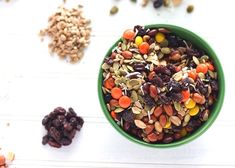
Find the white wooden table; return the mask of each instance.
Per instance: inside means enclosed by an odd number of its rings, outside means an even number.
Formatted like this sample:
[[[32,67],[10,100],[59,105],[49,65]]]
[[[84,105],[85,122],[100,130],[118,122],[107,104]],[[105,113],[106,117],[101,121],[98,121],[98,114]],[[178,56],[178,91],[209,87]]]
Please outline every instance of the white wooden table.
[[[233,0],[218,1],[210,0],[185,0],[183,5],[173,10],[164,8],[156,10],[150,5],[143,9],[140,4],[133,4],[128,0],[108,0],[104,1],[98,0],[68,0],[67,7],[71,7],[79,3],[84,6],[86,16],[91,18],[93,27],[91,42],[81,62],[73,65],[60,60],[57,56],[51,57],[48,52],[47,41],[41,42],[37,35],[39,30],[46,27],[48,16],[54,13],[57,7],[62,4],[62,0],[14,0],[10,3],[5,3],[1,0],[0,5],[0,147],[4,150],[13,150],[17,156],[10,167],[23,168],[40,168],[49,167],[53,168],[62,167],[70,168],[74,167],[85,168],[89,167],[96,168],[100,167],[125,168],[129,167],[138,168],[159,168],[174,167],[178,168],[211,167],[235,167],[235,124],[234,99],[235,95],[234,56],[234,44],[235,36],[233,32],[235,30],[234,19],[235,13]],[[97,80],[100,64],[106,52],[122,33],[124,29],[131,28],[137,24],[143,25],[153,23],[164,23],[175,24],[190,29],[205,39],[214,49],[220,59],[223,66],[226,80],[226,91],[224,104],[220,114],[216,121],[210,129],[200,137],[191,143],[176,148],[166,149],[154,149],[134,144],[123,137],[108,123],[101,110],[98,99],[97,90]],[[76,136],[71,146],[55,149],[41,144],[41,139],[45,131],[41,124],[42,117],[58,106],[72,107],[86,120],[81,132]],[[115,4],[119,6],[120,12],[114,16],[109,16],[109,9]],[[195,7],[195,11],[191,15],[185,12],[186,6],[192,3]],[[11,126],[6,126],[8,122]]]

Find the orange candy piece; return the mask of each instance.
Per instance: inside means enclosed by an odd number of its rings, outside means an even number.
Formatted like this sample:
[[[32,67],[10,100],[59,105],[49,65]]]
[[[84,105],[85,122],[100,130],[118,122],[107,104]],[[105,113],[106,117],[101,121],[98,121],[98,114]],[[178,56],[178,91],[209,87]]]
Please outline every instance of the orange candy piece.
[[[104,81],[104,87],[108,89],[112,89],[115,85],[114,80],[113,78],[110,78]]]
[[[202,72],[200,73],[206,74],[208,70],[208,68],[206,64],[202,63],[200,64],[198,64],[196,68],[196,72],[198,73]]]
[[[131,29],[126,29],[128,30],[124,31],[123,36],[123,38],[129,40],[133,40],[135,36],[135,32]]]
[[[119,99],[122,95],[122,90],[120,88],[116,87],[114,87],[111,91],[111,96],[115,99]]]
[[[182,102],[186,102],[190,97],[190,93],[189,90],[183,90],[181,93],[183,98],[182,101]]]
[[[128,108],[131,104],[131,99],[127,96],[123,96],[119,99],[119,103],[120,107],[124,108]]]
[[[150,47],[148,43],[146,42],[144,42],[139,45],[139,50],[141,54],[147,54],[149,50],[149,46]]]
[[[197,73],[194,71],[192,70],[188,72],[188,76],[194,80],[195,81],[197,77]]]
[[[210,71],[214,71],[215,70],[213,65],[210,63],[206,63],[207,66]]]

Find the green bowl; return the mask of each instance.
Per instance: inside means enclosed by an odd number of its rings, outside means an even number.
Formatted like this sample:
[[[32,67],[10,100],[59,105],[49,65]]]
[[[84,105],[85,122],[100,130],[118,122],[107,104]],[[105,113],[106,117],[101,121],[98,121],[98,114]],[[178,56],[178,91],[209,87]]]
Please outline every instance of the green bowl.
[[[139,144],[150,147],[157,148],[163,148],[174,147],[190,142],[198,137],[204,133],[213,123],[217,117],[221,109],[223,103],[225,91],[225,86],[224,75],[222,67],[218,58],[213,50],[208,44],[206,41],[205,41],[200,37],[194,33],[186,29],[177,26],[164,24],[156,24],[152,25],[148,25],[144,27],[151,28],[166,28],[170,30],[172,32],[186,40],[191,42],[200,49],[204,50],[210,57],[214,62],[215,67],[216,67],[219,78],[218,77],[219,88],[218,97],[211,110],[210,116],[207,121],[203,124],[196,130],[190,135],[185,137],[178,141],[173,142],[168,144],[152,144],[139,140],[125,132],[122,128],[118,126],[111,116],[107,109],[103,96],[102,89],[102,69],[100,68],[98,80],[98,94],[101,107],[106,117],[110,123],[118,132],[129,140],[138,144]],[[109,56],[113,49],[121,39],[121,37],[108,51],[105,57]],[[103,64],[103,59],[102,62]]]

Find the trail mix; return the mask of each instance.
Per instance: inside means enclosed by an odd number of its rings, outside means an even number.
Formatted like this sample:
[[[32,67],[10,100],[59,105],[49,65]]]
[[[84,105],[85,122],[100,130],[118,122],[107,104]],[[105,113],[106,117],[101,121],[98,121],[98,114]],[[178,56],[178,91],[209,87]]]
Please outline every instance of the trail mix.
[[[7,168],[11,162],[15,159],[15,154],[12,152],[7,152],[7,154],[2,154],[2,152],[0,152],[0,168]]]
[[[205,52],[193,46],[190,42],[186,41],[165,28],[147,28],[140,26],[135,26],[134,29],[129,29],[124,32],[121,40],[104,61],[102,65],[103,75],[103,85],[102,87],[104,99],[111,116],[123,130],[135,137],[149,143],[170,143],[178,140],[190,134],[201,126],[209,118],[211,108],[217,96],[218,90],[217,72],[212,60],[207,56]]]
[[[67,58],[72,63],[78,62],[82,57],[83,57],[85,48],[87,47],[90,41],[91,28],[89,27],[90,21],[91,20],[84,18],[83,13],[82,6],[79,6],[70,10],[65,8],[66,7],[61,6],[56,13],[49,17],[49,25],[45,30],[41,30],[39,35],[43,37],[47,35],[48,36],[52,39],[52,41],[49,45],[49,50],[50,48],[51,53],[56,53],[59,57],[63,59]]]
[[[48,143],[49,145],[53,147],[60,148],[62,145],[67,146],[71,144],[74,137],[77,131],[80,131],[83,125],[84,121],[81,117],[78,116],[72,108],[69,108],[67,112],[63,107],[58,107],[54,109],[54,111],[44,117],[42,121],[42,125],[44,126],[47,131],[47,133],[42,139],[42,144],[44,145]]]

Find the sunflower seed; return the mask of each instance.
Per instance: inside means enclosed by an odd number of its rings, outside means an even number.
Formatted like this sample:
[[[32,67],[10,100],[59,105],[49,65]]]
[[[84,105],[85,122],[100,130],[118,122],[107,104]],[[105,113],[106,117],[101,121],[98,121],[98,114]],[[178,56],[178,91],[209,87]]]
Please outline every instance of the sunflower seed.
[[[193,60],[196,65],[200,64],[200,63],[197,57],[193,56]]]
[[[176,111],[180,112],[178,111],[182,111],[182,107],[180,103],[176,102],[174,102],[174,109],[175,107]]]
[[[186,114],[184,118],[184,122],[187,123],[189,122],[190,118],[191,118],[189,114]]]
[[[124,111],[124,109],[122,108],[118,108],[114,110],[115,113],[119,113]]]
[[[180,71],[176,73],[172,76],[174,80],[179,81],[181,80],[183,76],[183,72],[181,71]]]

